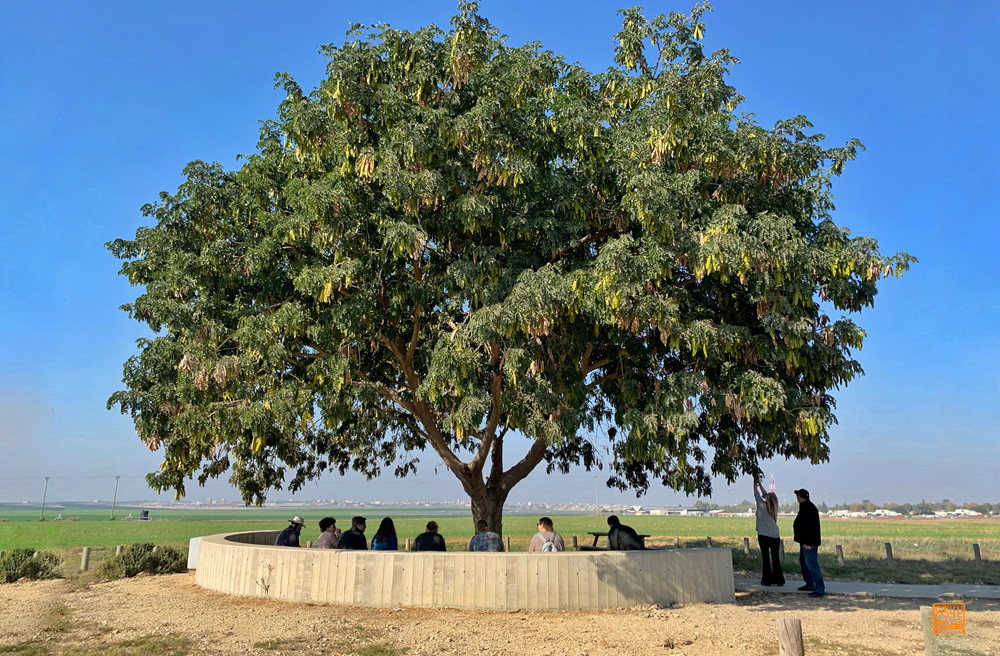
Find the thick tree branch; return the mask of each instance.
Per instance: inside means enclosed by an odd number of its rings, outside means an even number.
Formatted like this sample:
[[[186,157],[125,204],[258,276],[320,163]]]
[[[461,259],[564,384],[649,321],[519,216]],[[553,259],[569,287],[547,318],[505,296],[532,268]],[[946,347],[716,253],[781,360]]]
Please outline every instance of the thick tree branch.
[[[528,475],[543,458],[547,448],[547,444],[544,438],[536,438],[526,455],[517,463],[503,473],[501,485],[502,489],[509,490]]]

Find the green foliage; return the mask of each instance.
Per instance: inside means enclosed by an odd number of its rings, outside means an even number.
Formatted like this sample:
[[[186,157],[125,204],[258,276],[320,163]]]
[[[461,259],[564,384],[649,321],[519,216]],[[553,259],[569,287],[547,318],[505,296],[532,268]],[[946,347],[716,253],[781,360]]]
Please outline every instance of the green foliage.
[[[297,489],[329,469],[375,475],[394,464],[396,475],[412,474],[424,449],[434,449],[472,497],[473,513],[496,525],[508,491],[543,460],[551,470],[607,465],[609,485],[644,492],[653,480],[689,493],[709,494],[711,473],[732,481],[773,457],[826,461],[835,390],[862,372],[851,352],[860,348],[865,332],[845,314],[873,305],[879,279],[904,272],[913,259],[905,254],[883,256],[873,238],[855,237],[832,221],[831,181],[862,146],[855,140],[828,149],[802,115],[766,128],[734,110],[743,99],[724,79],[735,57],[702,51],[704,5],[649,20],[636,9],[624,10],[613,69],[594,74],[533,43],[513,47],[465,0],[447,32],[431,25],[411,32],[380,25],[367,32],[355,26],[344,44],[326,46],[327,77],[309,94],[285,73],[277,77],[285,95],[276,120],[263,122],[258,148],[237,171],[193,161],[179,190],[142,209],[154,224],[108,244],[130,282],[144,290],[125,310],[156,332],[124,366],[125,387],[108,401],[131,415],[141,439],[165,458],[150,485],[184,494],[186,480],[230,475],[248,503],[262,504],[270,489]],[[523,459],[507,467],[503,446],[508,439],[527,440]]]
[[[46,552],[39,552],[36,557],[34,549],[9,549],[0,557],[0,582],[10,583],[23,578],[33,580],[56,578],[56,571],[61,561],[53,554]]]
[[[154,551],[154,545],[150,543],[139,543],[126,546],[121,555],[105,562],[98,573],[103,578],[112,580],[122,578],[133,577],[140,573],[159,574],[177,573],[186,571],[187,563],[187,555],[178,550],[170,547],[161,547]]]

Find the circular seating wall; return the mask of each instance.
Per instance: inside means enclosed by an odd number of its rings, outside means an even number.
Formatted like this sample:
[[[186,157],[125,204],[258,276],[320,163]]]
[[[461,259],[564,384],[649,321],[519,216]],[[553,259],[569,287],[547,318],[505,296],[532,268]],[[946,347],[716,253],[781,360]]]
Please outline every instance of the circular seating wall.
[[[327,550],[270,546],[278,534],[275,530],[215,535],[201,538],[197,558],[196,583],[204,588],[230,594],[272,598],[287,601],[390,607],[442,607],[507,610],[559,610],[600,609],[652,604],[735,601],[731,552],[727,549],[679,549],[635,551],[571,551],[555,553],[410,552]]]

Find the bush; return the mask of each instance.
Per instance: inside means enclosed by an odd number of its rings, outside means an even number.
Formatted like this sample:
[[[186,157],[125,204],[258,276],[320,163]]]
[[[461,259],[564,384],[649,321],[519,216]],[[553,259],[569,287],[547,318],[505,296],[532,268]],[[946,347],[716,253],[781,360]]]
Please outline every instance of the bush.
[[[184,572],[187,566],[187,555],[171,547],[162,547],[153,552],[154,545],[150,543],[136,543],[126,547],[121,555],[105,562],[100,571],[100,575],[108,579],[117,579],[135,576],[140,573],[161,574]]]
[[[56,578],[56,569],[60,564],[60,560],[54,554],[47,552],[39,552],[38,557],[34,556],[34,550],[28,549],[15,549],[6,551],[0,559],[0,582],[10,583],[23,578],[34,580]]]

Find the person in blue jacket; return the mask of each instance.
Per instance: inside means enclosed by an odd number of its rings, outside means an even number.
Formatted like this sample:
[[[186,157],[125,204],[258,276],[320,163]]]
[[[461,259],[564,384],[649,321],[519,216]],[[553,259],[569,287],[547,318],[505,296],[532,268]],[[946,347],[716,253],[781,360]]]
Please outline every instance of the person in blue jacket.
[[[373,537],[370,546],[372,550],[398,550],[397,536],[392,518],[386,517],[381,522],[377,531]]]

